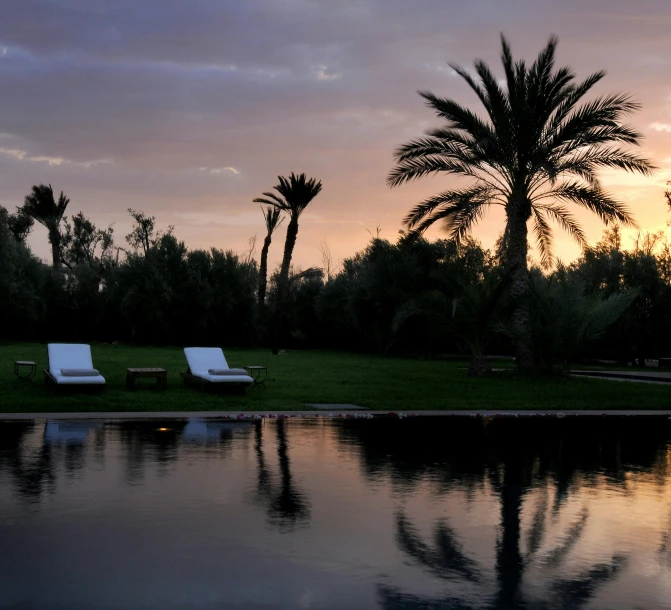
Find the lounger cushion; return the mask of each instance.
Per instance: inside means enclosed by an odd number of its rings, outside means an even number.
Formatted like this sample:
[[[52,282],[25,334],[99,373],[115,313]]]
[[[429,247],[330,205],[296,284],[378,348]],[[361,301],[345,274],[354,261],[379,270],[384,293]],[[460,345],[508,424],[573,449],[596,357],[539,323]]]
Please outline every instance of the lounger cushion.
[[[54,380],[59,384],[70,385],[101,385],[106,383],[104,377],[94,370],[91,355],[90,346],[86,344],[48,344],[48,348],[49,372]],[[62,373],[63,369],[68,370],[77,370],[95,371],[95,374],[91,373],[84,375],[69,376]]]
[[[99,371],[95,369],[71,369],[65,368],[61,370],[61,376],[74,377],[91,377],[99,375]]]
[[[234,368],[228,369],[216,369],[210,368],[212,369],[208,369],[208,374],[216,376],[223,376],[244,375],[248,375],[247,371],[243,369]]]
[[[220,375],[214,375],[210,374],[209,370],[231,370],[228,365],[221,348],[186,347],[184,351],[190,371],[192,375],[214,383],[235,383],[252,384],[253,380],[245,370],[243,373]]]

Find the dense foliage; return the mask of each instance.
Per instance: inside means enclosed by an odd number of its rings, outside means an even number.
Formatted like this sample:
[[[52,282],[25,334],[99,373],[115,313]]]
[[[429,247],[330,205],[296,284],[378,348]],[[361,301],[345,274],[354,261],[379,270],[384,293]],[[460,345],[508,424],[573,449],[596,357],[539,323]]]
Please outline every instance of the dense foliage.
[[[3,338],[69,341],[116,341],[142,344],[270,346],[273,342],[273,312],[278,302],[280,268],[270,276],[263,306],[258,301],[259,272],[256,261],[223,250],[189,250],[171,231],[156,231],[155,219],[131,210],[136,226],[127,240],[133,247],[128,250],[115,246],[111,229],[101,230],[81,214],[62,219],[60,265],[48,265],[38,260],[24,243],[25,236],[13,230],[17,217],[0,208],[0,308]],[[411,354],[422,357],[459,353],[473,356],[472,373],[487,372],[486,354],[513,354],[513,335],[507,322],[512,305],[505,290],[508,277],[497,253],[485,249],[473,239],[429,241],[419,236],[402,235],[395,244],[375,236],[364,250],[343,261],[340,270],[326,279],[321,269],[291,270],[286,296],[287,327],[278,344],[286,348],[333,348],[366,352]],[[601,358],[643,364],[646,359],[669,355],[671,347],[671,249],[661,234],[644,237],[628,249],[623,247],[619,231],[611,230],[572,265],[549,273],[532,268],[532,343],[538,362],[548,368],[565,368],[568,362],[581,358]]]

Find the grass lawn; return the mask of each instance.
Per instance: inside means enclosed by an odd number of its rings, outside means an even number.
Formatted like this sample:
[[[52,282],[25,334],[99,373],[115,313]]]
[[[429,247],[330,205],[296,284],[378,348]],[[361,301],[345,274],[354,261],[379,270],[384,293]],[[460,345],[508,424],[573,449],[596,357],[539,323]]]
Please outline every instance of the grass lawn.
[[[292,351],[274,356],[267,350],[224,350],[230,366],[268,365],[267,388],[251,387],[242,395],[209,393],[185,386],[178,373],[187,369],[182,349],[100,344],[92,345],[93,363],[107,379],[107,387],[99,394],[70,392],[63,394],[44,386],[42,371],[47,365],[47,346],[35,343],[0,344],[0,412],[249,410],[258,411],[306,409],[305,403],[349,403],[380,410],[444,409],[654,409],[671,408],[671,386],[587,379],[523,379],[506,372],[484,379],[468,379],[465,372],[466,361],[428,361],[324,351]],[[126,367],[164,367],[168,372],[168,389],[162,392],[155,389],[155,380],[138,380],[135,392],[125,389]],[[34,387],[27,386],[14,389],[13,360],[33,360],[39,365]]]

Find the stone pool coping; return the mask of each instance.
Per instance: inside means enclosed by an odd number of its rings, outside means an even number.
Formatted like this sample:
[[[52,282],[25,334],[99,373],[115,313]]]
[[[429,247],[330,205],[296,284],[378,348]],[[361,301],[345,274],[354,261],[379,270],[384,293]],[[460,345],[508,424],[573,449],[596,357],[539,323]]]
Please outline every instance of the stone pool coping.
[[[157,412],[91,412],[57,413],[0,413],[0,421],[41,420],[96,419],[121,420],[184,419],[192,418],[207,419],[245,420],[264,418],[271,419],[305,419],[354,418],[407,417],[498,417],[506,418],[533,417],[600,417],[609,416],[664,417],[671,418],[671,410],[609,410],[605,409],[585,410],[438,410],[357,411],[339,410],[335,409],[329,412],[301,411],[179,411]]]

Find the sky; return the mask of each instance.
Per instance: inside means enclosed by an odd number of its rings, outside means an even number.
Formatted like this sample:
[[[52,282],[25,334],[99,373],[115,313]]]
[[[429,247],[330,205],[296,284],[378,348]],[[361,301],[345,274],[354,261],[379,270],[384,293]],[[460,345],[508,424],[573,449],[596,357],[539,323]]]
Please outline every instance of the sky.
[[[643,108],[627,121],[645,135],[640,151],[659,167],[653,177],[603,171],[602,181],[616,197],[630,205],[642,231],[664,230],[670,217],[662,192],[671,175],[671,2],[667,0],[483,0],[189,0],[2,0],[0,27],[0,204],[13,212],[34,184],[49,183],[70,197],[69,215],[81,211],[101,228],[113,224],[118,246],[132,227],[127,208],[144,210],[191,248],[249,249],[249,238],[257,234],[257,256],[266,233],[260,208],[252,200],[277,184],[277,176],[303,172],[322,181],[323,190],[302,215],[294,259],[297,267],[322,266],[322,244],[328,245],[334,263],[365,247],[372,234],[395,241],[406,213],[422,199],[458,183],[450,176],[429,177],[394,189],[385,186],[396,147],[439,123],[416,92],[424,89],[483,111],[466,83],[449,68],[448,61],[469,68],[477,57],[485,60],[501,78],[500,33],[510,40],[514,55],[532,61],[553,33],[560,37],[556,64],[572,66],[579,80],[603,68],[608,73],[594,93],[630,92]],[[490,248],[502,230],[503,216],[492,212],[474,230],[474,236]],[[556,253],[566,263],[581,253],[569,236],[556,229]],[[28,240],[36,255],[50,257],[45,230],[38,226]],[[577,213],[592,244],[600,238],[604,227],[595,217]],[[281,260],[284,226],[271,246],[271,265]],[[427,234],[431,238],[442,236],[438,227]],[[624,245],[636,233],[628,230]]]

